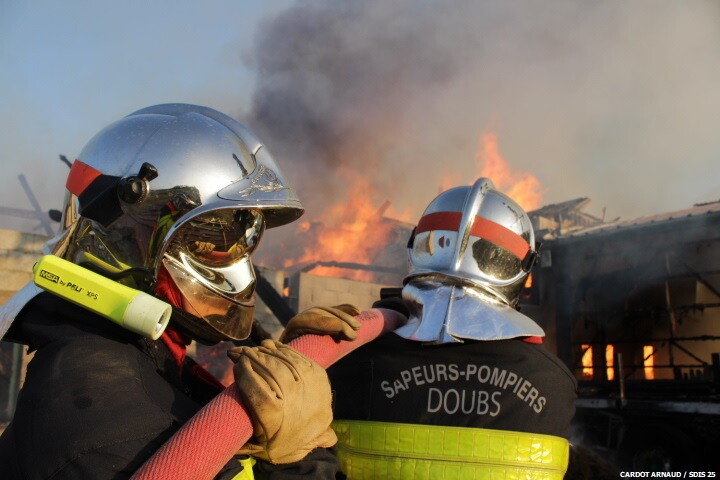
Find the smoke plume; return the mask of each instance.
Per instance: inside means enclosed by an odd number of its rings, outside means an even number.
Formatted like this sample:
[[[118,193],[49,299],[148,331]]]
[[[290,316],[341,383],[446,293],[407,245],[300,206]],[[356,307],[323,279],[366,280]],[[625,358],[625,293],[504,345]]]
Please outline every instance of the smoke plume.
[[[608,2],[460,1],[354,1],[310,0],[297,3],[261,24],[251,57],[258,77],[249,122],[267,142],[307,207],[306,220],[316,221],[329,204],[344,200],[350,183],[359,175],[368,181],[367,197],[377,207],[390,200],[386,215],[413,222],[438,191],[443,176],[450,172],[463,184],[470,184],[480,174],[475,159],[483,132],[496,134],[502,154],[514,168],[538,177],[548,204],[586,196],[593,199],[592,214],[607,206],[607,217],[630,217],[688,207],[688,202],[678,205],[678,199],[715,200],[717,183],[703,175],[708,159],[717,153],[716,125],[720,124],[720,37],[717,2],[680,3],[665,1]]]

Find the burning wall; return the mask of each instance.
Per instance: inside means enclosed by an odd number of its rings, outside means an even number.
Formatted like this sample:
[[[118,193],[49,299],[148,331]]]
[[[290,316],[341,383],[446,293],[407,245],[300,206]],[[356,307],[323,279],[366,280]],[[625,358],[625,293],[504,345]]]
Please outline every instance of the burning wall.
[[[608,378],[606,352],[610,344],[615,352],[622,354],[627,376],[632,379],[656,379],[709,378],[713,368],[713,355],[720,351],[720,252],[716,233],[720,227],[720,202],[652,217],[601,225],[545,242],[546,266],[535,272],[544,286],[544,306],[536,312],[542,323],[557,323],[557,347],[559,355],[574,369],[581,379],[602,380]]]

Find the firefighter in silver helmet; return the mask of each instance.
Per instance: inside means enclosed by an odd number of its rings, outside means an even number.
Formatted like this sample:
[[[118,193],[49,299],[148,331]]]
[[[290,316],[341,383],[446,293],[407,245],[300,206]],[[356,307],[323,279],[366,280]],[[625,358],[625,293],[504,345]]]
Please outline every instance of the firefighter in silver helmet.
[[[570,420],[573,415],[577,384],[568,369],[542,346],[543,329],[516,309],[518,298],[537,256],[533,227],[526,213],[516,202],[496,189],[490,180],[481,177],[471,186],[462,186],[443,192],[427,206],[408,243],[410,267],[400,299],[381,301],[374,306],[395,308],[408,315],[408,322],[396,331],[358,349],[329,369],[334,398],[335,429],[339,437],[338,452],[343,473],[350,479],[393,478],[528,478],[561,479],[567,467]],[[326,330],[339,332],[337,325],[349,320],[340,313],[312,309],[291,320],[283,339],[292,339],[295,327],[319,320],[336,326]]]
[[[247,338],[253,320],[255,277],[251,257],[266,229],[294,221],[303,214],[303,207],[267,149],[253,133],[237,121],[213,109],[189,104],[164,104],[139,110],[106,127],[90,140],[72,165],[66,184],[67,191],[60,234],[45,246],[48,252],[119,282],[162,298],[174,307],[169,326],[158,341],[143,338],[82,308],[28,285],[0,311],[0,332],[8,331],[4,339],[26,344],[34,353],[12,423],[0,438],[0,471],[13,478],[129,478],[175,431],[223,388],[219,381],[185,355],[191,339],[207,344]],[[301,402],[303,415],[286,415],[279,409],[256,404],[254,392],[240,391],[255,424],[276,425],[276,430],[253,442],[253,455],[258,458],[255,469],[278,479],[301,476],[333,479],[337,464],[333,454],[325,449],[337,441],[331,427],[330,390],[324,370],[281,345],[272,343],[248,351],[244,348],[230,353],[236,361],[250,354],[252,361],[239,361],[234,369],[237,381],[260,386],[294,377],[301,385],[286,389],[300,392],[284,400],[288,408]],[[252,478],[251,467],[232,460],[216,478],[231,478],[244,469],[243,478]],[[267,357],[276,368],[288,369],[293,375],[275,375],[272,370],[259,375],[249,366],[262,364]],[[294,421],[310,431],[301,444],[289,434]]]
[[[497,340],[520,337],[544,336],[543,330],[533,321],[515,309],[522,289],[537,255],[533,230],[529,217],[516,202],[494,188],[490,180],[482,178],[471,187],[458,187],[445,192],[432,201],[419,221],[409,245],[410,269],[402,295],[411,311],[409,323],[397,331],[398,335],[411,340],[434,343],[454,343],[469,340]]]

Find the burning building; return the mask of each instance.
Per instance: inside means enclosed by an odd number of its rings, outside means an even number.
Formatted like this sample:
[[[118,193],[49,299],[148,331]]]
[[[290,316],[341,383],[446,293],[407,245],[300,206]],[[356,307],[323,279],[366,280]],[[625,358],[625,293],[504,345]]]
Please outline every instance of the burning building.
[[[694,206],[686,210],[630,220],[606,222],[583,211],[590,199],[581,198],[536,209],[529,213],[543,245],[540,259],[522,296],[521,310],[539,322],[547,334],[545,345],[569,366],[580,383],[574,440],[604,454],[618,465],[645,468],[715,467],[714,448],[720,441],[720,282],[720,202]],[[318,255],[326,260],[306,260],[274,272],[284,277],[282,299],[293,312],[321,304],[355,303],[363,309],[370,306],[384,286],[398,287],[406,266],[396,260],[407,256],[403,248],[411,225],[385,219],[386,248],[376,250],[366,263],[341,255],[342,261],[327,260],[333,256]],[[324,231],[325,225],[312,225],[307,230],[311,245]],[[368,237],[354,231],[360,242]],[[353,250],[356,239],[345,244]]]
[[[581,211],[589,203],[585,198],[531,210],[530,215],[543,242],[540,259],[521,299],[522,311],[539,322],[547,334],[545,344],[572,368],[580,384],[574,441],[605,453],[619,465],[712,467],[714,447],[720,440],[720,262],[720,202],[696,206],[687,210],[631,220],[606,223]],[[382,208],[369,210],[378,231],[366,225],[358,229],[317,224],[302,225],[294,239],[300,260],[283,268],[258,267],[258,322],[267,336],[276,336],[293,313],[315,305],[352,303],[367,309],[386,286],[398,287],[406,268],[405,244],[412,225],[382,217]],[[223,353],[228,344],[213,348],[198,346],[193,355],[227,383],[231,381],[229,362]],[[315,258],[303,253],[316,251],[322,237],[340,231],[332,245],[339,242],[351,251],[373,254],[365,258],[318,252]],[[6,380],[18,379],[17,359],[2,361]],[[3,406],[10,416],[16,383],[3,394],[10,400]],[[362,249],[357,242],[372,244],[373,250]]]
[[[533,223],[536,238],[541,239],[545,239],[556,238],[567,234],[571,232],[595,226],[604,223],[604,220],[596,217],[585,212],[583,210],[590,202],[590,198],[584,197],[555,204],[547,205],[528,213]]]
[[[531,289],[525,297],[524,311],[541,323],[548,333],[548,345],[571,367],[579,381],[579,392],[576,441],[584,442],[615,457],[618,464],[639,467],[717,467],[715,451],[720,440],[720,202],[693,206],[687,210],[631,220],[597,224],[583,228],[567,228],[567,232],[546,237]],[[558,212],[557,206],[549,206],[534,213]]]
[[[698,466],[712,461],[712,447],[720,442],[720,359],[720,238],[720,203],[698,205],[688,210],[632,220],[607,222],[583,211],[590,199],[580,198],[543,207],[539,180],[531,174],[512,171],[500,154],[496,135],[486,132],[481,135],[474,176],[486,176],[528,210],[538,237],[543,243],[540,260],[529,280],[521,300],[523,312],[538,321],[547,333],[545,346],[559,355],[575,373],[580,385],[576,440],[616,457],[617,462],[639,466],[652,464]],[[399,287],[407,268],[406,244],[418,212],[394,212],[379,188],[340,160],[329,172],[342,179],[343,188],[332,195],[301,188],[300,197],[324,197],[312,216],[267,234],[255,256],[258,278],[257,339],[266,336],[277,337],[291,315],[312,306],[351,303],[369,309],[384,287]],[[19,348],[5,345],[0,350],[0,396],[8,401],[0,406],[10,418],[21,373]],[[192,354],[227,384],[232,379],[226,352],[228,344],[211,347],[197,346]],[[436,192],[464,183],[466,178],[450,171],[436,184],[427,186],[421,193],[431,198]],[[37,257],[42,240],[20,243],[36,247],[22,265],[29,275],[28,261]],[[8,251],[7,258],[14,259],[18,252]],[[368,171],[377,162],[370,157]]]

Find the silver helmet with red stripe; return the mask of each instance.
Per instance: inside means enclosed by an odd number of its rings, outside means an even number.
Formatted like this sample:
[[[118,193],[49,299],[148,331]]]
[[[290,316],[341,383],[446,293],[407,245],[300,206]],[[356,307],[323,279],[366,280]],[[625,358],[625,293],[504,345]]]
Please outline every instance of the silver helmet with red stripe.
[[[163,287],[163,296],[172,295],[179,310],[188,314],[177,316],[186,334],[205,343],[247,337],[253,317],[255,276],[250,256],[258,244],[265,229],[288,223],[300,217],[304,210],[294,191],[287,183],[266,146],[246,127],[232,118],[210,108],[185,104],[163,104],[139,110],[108,126],[91,139],[74,162],[66,183],[67,192],[62,231],[53,249],[55,254],[134,287],[158,294],[158,288]]]
[[[454,188],[442,193],[431,202],[420,219],[409,244],[410,269],[405,281],[403,295],[411,311],[411,320],[399,332],[407,338],[438,343],[468,339],[482,340],[544,335],[542,328],[515,309],[521,291],[537,256],[533,228],[527,213],[512,199],[496,189],[488,178],[480,178],[473,185]]]
[[[410,271],[406,279],[430,273],[436,273],[474,284],[494,295],[508,305],[515,305],[536,256],[534,232],[528,215],[515,201],[495,188],[488,178],[480,178],[473,185],[454,188],[444,192],[434,199],[425,210],[416,228],[410,255]]]

